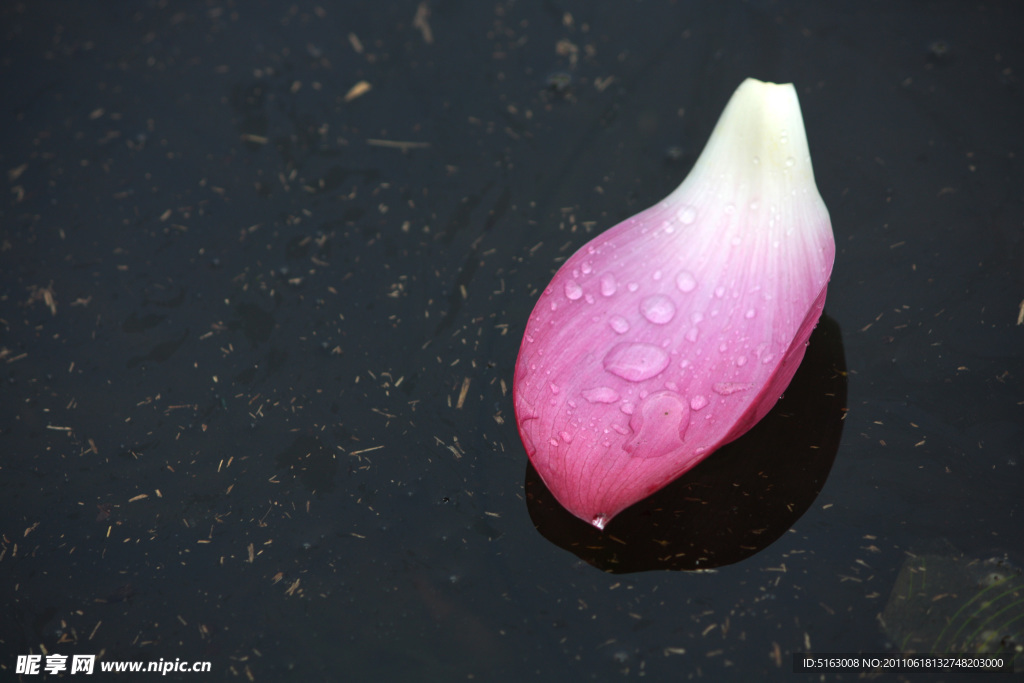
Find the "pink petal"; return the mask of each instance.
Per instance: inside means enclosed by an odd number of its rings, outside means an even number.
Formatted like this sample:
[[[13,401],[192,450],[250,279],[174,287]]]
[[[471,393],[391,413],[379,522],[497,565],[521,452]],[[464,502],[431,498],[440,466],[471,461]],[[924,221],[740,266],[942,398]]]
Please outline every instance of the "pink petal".
[[[822,312],[835,249],[828,213],[816,189],[798,100],[792,85],[774,85],[748,79],[737,89],[689,176],[668,198],[589,241],[558,270],[530,316],[516,365],[514,399],[520,434],[533,465],[558,501],[576,516],[602,529],[618,512],[671,482],[718,448],[745,433],[769,411],[789,383],[803,357],[806,343]]]

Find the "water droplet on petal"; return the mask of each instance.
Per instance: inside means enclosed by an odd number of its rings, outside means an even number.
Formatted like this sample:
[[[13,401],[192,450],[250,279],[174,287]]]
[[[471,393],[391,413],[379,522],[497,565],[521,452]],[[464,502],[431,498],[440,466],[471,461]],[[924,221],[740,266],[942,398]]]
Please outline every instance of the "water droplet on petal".
[[[582,297],[583,293],[582,289],[578,283],[573,280],[569,280],[564,287],[565,296],[569,299],[575,301]]]
[[[684,270],[679,273],[676,278],[676,284],[679,290],[685,293],[692,292],[697,286],[697,282],[694,276],[691,272]]]
[[[696,218],[697,212],[692,206],[685,206],[678,213],[678,217],[681,223],[688,225],[693,223]]]
[[[599,514],[592,517],[591,524],[600,530],[603,530],[608,520],[607,516],[603,514]]]
[[[756,315],[756,310],[752,308],[748,309],[745,313],[745,318],[748,319],[753,319]]]
[[[686,339],[691,342],[696,342],[699,336],[699,329],[696,327],[691,327],[685,335]]]
[[[609,404],[617,402],[620,397],[617,391],[609,387],[603,386],[582,391],[581,394],[585,400],[591,403],[596,403]]]
[[[727,396],[750,389],[752,385],[749,383],[722,382],[714,384],[713,388],[715,392],[723,396]]]
[[[647,396],[632,417],[629,424],[635,436],[622,447],[634,457],[653,458],[665,456],[681,447],[685,433],[689,423],[689,408],[678,394],[668,391],[661,391]]]
[[[641,382],[658,375],[668,366],[670,358],[664,350],[651,344],[643,343],[621,343],[612,348],[603,360],[604,368],[610,373],[632,382]]]
[[[567,444],[572,442],[572,436],[568,433],[564,431],[562,431],[559,435],[562,440]]]
[[[613,296],[617,290],[617,284],[614,276],[610,273],[604,273],[600,279],[600,291],[603,296],[608,297]]]
[[[716,298],[723,298],[725,293],[725,287],[723,286],[719,286],[714,290],[714,294]]]
[[[708,405],[708,400],[705,396],[701,395],[696,395],[691,399],[690,404],[691,409],[695,411],[699,411]]]
[[[623,334],[629,330],[630,326],[628,322],[623,316],[616,315],[609,318],[609,325],[616,333]]]
[[[656,324],[665,324],[671,321],[675,314],[677,308],[669,297],[662,295],[654,295],[644,299],[640,304],[640,313],[650,322]]]
[[[787,167],[791,167],[795,164],[795,160],[794,158],[790,156],[785,160],[785,164]]]

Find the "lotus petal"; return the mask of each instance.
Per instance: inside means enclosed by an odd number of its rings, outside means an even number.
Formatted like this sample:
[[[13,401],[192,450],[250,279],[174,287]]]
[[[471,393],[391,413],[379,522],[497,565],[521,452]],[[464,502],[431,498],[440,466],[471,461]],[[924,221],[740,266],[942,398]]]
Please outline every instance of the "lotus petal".
[[[822,312],[836,248],[828,213],[816,187],[799,104],[794,87],[748,79],[736,90],[690,174],[668,198],[595,237],[563,264],[539,299],[527,323],[515,370],[514,403],[521,438],[534,467],[558,501],[580,519],[602,529],[617,513],[671,482],[723,445],[743,435],[769,411],[786,388],[803,357],[807,341]]]

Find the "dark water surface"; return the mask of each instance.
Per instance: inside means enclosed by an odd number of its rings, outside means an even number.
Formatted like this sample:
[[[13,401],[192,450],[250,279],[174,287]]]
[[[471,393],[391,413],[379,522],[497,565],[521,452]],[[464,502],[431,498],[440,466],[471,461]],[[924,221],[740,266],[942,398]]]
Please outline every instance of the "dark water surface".
[[[0,673],[13,679],[16,654],[93,652],[108,660],[211,660],[214,680],[729,680],[790,675],[791,652],[882,652],[915,631],[908,609],[885,609],[909,554],[929,553],[948,576],[977,576],[970,562],[1024,563],[1022,476],[1024,456],[1024,206],[1021,6],[1014,2],[467,2],[41,2],[2,4],[0,147],[5,186],[0,205]],[[684,178],[733,89],[747,76],[797,84],[819,187],[833,217],[837,254],[815,382],[846,368],[845,403],[829,414],[781,411],[790,424],[743,453],[722,451],[666,497],[599,535],[545,503],[516,434],[510,391],[519,339],[535,299],[561,261],[597,232],[661,199]],[[650,549],[669,535],[686,561],[666,562]],[[814,433],[829,444],[826,463],[807,456]],[[759,487],[754,465],[775,471],[780,487]],[[720,565],[694,572],[693,555],[711,551]],[[750,507],[720,492],[725,485],[749,490]],[[907,620],[886,632],[883,613]],[[845,412],[840,431],[820,422]]]

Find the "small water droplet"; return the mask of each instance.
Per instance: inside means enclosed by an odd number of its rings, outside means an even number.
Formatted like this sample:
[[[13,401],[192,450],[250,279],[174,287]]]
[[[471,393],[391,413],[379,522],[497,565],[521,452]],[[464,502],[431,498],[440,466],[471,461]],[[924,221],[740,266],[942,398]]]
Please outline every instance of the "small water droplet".
[[[591,524],[600,530],[603,530],[608,521],[607,515],[603,514],[599,514],[592,517]]]
[[[644,299],[640,304],[640,313],[650,322],[656,324],[665,324],[671,321],[675,314],[677,308],[669,297],[662,295],[654,295]]]
[[[610,387],[602,386],[582,391],[581,394],[585,400],[591,403],[611,404],[617,402],[620,397],[619,393]]]
[[[617,334],[623,334],[629,330],[630,326],[628,322],[623,316],[616,315],[609,318],[609,325]]]
[[[678,213],[678,217],[681,223],[688,225],[693,223],[696,218],[697,212],[692,206],[685,206]]]
[[[696,395],[691,399],[690,404],[691,409],[695,411],[699,411],[708,405],[708,400],[705,396],[701,395]]]
[[[723,298],[725,293],[725,287],[723,286],[719,286],[714,290],[714,294],[716,298]]]
[[[750,308],[744,314],[746,319],[753,319],[756,315],[756,310],[752,308]]]
[[[656,281],[660,281],[662,277],[662,271],[660,270],[656,270],[652,275],[652,279]]]
[[[614,276],[610,273],[604,273],[600,279],[600,291],[603,296],[608,297],[613,296],[617,290],[617,284]]]
[[[785,163],[786,167],[792,167],[795,163],[795,159],[791,156],[786,158]]]
[[[699,336],[699,329],[696,327],[691,327],[685,335],[686,339],[691,342],[696,342]]]
[[[592,271],[592,265],[588,262],[584,262],[581,266],[581,272],[584,274],[590,274]]]
[[[567,444],[572,442],[572,436],[568,432],[562,431],[559,435],[562,440]]]
[[[744,354],[744,356],[740,356],[736,358],[735,363],[736,365],[740,367],[744,366],[747,362],[747,358]]]
[[[612,348],[604,358],[603,363],[604,369],[615,375],[632,382],[641,382],[656,376],[662,372],[668,365],[670,359],[668,353],[655,345],[644,343],[621,343]]]
[[[564,292],[567,299],[575,301],[582,297],[583,293],[582,289],[578,283],[573,280],[569,280],[564,286]]]
[[[759,156],[754,156],[752,160],[752,161],[754,165],[758,165],[760,164],[760,160]]]
[[[727,396],[750,389],[752,385],[747,383],[722,382],[713,385],[713,390],[720,395]]]
[[[632,293],[637,291],[639,288],[639,284],[635,282],[629,282],[627,285],[627,290]]]
[[[679,290],[685,293],[692,292],[697,286],[697,282],[694,276],[690,271],[684,270],[679,273],[676,278],[676,284]]]

